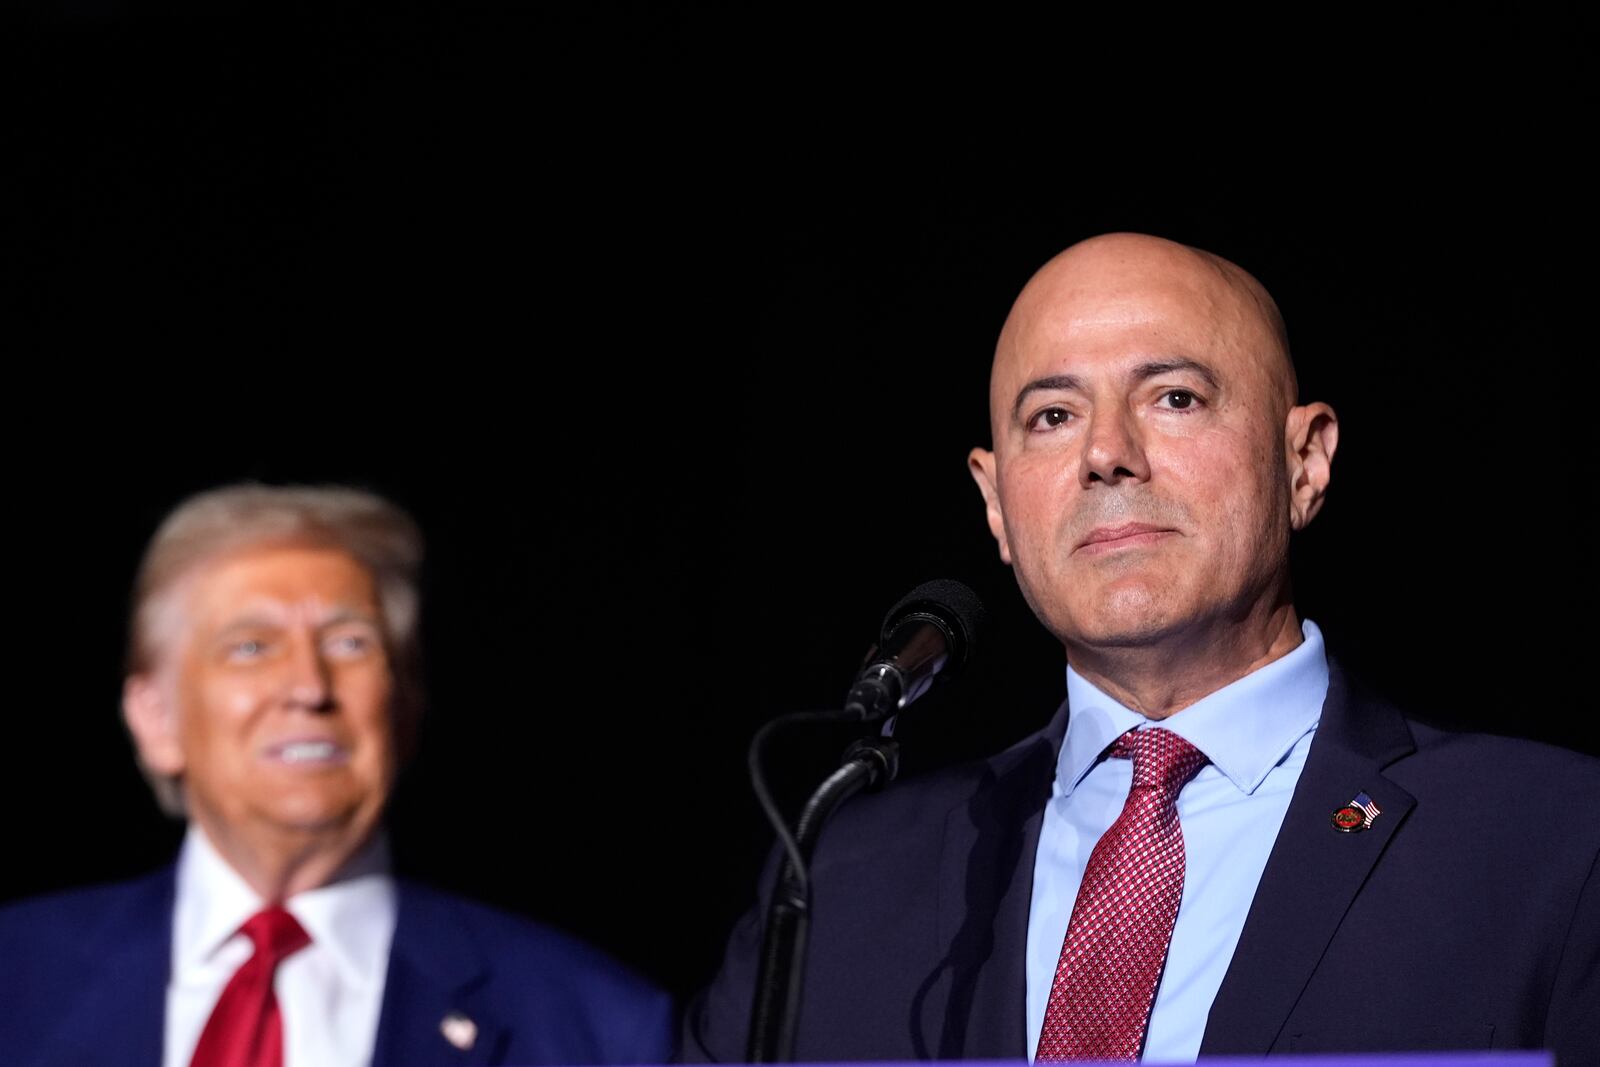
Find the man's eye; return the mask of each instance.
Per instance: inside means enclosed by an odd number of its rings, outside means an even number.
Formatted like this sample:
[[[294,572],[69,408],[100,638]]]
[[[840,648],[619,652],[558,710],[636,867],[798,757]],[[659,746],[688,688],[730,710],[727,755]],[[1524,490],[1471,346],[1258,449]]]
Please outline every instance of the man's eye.
[[[356,633],[347,633],[333,636],[328,642],[329,651],[336,655],[351,656],[356,656],[364,654],[372,647],[373,641],[368,635]]]
[[[266,649],[265,642],[254,639],[244,639],[233,643],[228,647],[227,652],[229,658],[235,660],[247,660],[258,658]]]
[[[1162,399],[1166,401],[1169,409],[1181,410],[1188,409],[1198,404],[1198,399],[1191,391],[1176,389],[1164,393]]]
[[[1057,407],[1052,407],[1035,414],[1030,421],[1030,429],[1040,430],[1054,428],[1068,421],[1071,416],[1067,410]]]

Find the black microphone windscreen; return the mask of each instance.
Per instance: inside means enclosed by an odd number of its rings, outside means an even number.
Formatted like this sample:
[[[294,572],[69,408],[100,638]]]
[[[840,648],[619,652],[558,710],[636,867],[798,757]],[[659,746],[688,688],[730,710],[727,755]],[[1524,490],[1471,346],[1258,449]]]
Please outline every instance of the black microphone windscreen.
[[[950,649],[950,666],[955,667],[964,663],[987,624],[986,612],[978,596],[965,584],[951,579],[935,579],[919,585],[893,607],[885,617],[881,632],[883,643],[896,626],[909,617],[917,615],[931,616],[941,621],[950,632],[956,646]]]

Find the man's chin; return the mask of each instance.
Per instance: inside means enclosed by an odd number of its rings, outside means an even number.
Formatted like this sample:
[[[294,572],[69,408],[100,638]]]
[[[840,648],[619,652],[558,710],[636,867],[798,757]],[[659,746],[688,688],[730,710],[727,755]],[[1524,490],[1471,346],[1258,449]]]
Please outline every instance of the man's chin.
[[[1094,648],[1138,648],[1161,644],[1184,629],[1185,621],[1171,603],[1170,586],[1146,581],[1117,583],[1111,586],[1091,591],[1088,597],[1079,597],[1077,605],[1068,605],[1056,633],[1066,644]]]
[[[264,820],[285,834],[342,839],[367,837],[376,826],[376,817],[365,814],[362,804],[345,801],[298,797],[294,798],[276,798],[279,802],[265,806]]]
[[[1146,626],[1124,626],[1073,632],[1061,638],[1067,647],[1091,651],[1122,651],[1147,650],[1160,647],[1170,639],[1174,631],[1154,624]]]

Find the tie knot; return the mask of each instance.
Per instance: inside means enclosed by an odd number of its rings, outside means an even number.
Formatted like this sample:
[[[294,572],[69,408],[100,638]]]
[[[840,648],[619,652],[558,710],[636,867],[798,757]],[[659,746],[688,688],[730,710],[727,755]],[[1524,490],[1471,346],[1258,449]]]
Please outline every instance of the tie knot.
[[[257,953],[269,966],[274,967],[287,957],[310,943],[310,937],[294,917],[284,907],[273,905],[255,914],[242,925],[241,930],[253,943]]]
[[[1204,754],[1176,733],[1163,728],[1129,730],[1114,742],[1110,753],[1115,757],[1132,759],[1133,764],[1133,787],[1157,789],[1174,796],[1209,761]]]

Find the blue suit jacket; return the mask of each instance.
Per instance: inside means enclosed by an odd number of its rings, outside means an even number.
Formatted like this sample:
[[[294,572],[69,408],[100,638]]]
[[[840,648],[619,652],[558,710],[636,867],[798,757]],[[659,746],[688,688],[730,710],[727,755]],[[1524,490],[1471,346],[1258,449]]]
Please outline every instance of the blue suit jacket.
[[[1600,1063],[1600,760],[1548,746],[1481,735],[1447,733],[1409,721],[1391,706],[1357,693],[1333,664],[1319,728],[1206,1028],[1201,1054],[1551,1047],[1564,1067]],[[997,757],[850,801],[823,835],[813,866],[813,919],[796,1053],[799,1060],[1025,1057],[1025,950],[1034,856],[1066,721],[1064,706],[1048,728]],[[685,1020],[687,1059],[742,1060],[765,901],[736,927],[722,971]],[[1330,815],[1365,790],[1383,812],[1366,832],[1336,833]]]
[[[374,1066],[500,1064],[662,1063],[672,1053],[670,998],[593,950],[554,931],[468,901],[403,881],[398,884],[397,918],[374,1054]],[[44,897],[0,910],[0,1061],[14,1065],[160,1064],[172,935],[174,876],[170,868],[140,880]],[[471,1050],[459,1050],[444,1039],[439,1024],[453,1010],[477,1023],[478,1036]]]

